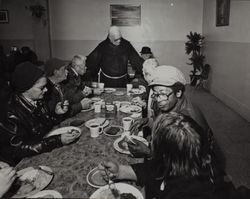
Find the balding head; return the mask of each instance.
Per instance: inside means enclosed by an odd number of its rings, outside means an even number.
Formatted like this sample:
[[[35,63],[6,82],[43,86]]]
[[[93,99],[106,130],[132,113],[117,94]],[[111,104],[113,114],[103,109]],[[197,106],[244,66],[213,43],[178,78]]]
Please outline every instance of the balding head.
[[[120,29],[116,26],[111,26],[109,30],[109,36],[108,36],[111,42],[112,43],[117,46],[120,45],[122,35],[121,34]]]

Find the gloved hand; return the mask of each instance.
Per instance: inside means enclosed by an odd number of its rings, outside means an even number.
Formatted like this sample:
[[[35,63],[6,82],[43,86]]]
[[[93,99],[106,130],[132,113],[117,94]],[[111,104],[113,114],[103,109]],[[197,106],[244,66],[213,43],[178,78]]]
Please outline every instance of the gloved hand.
[[[132,125],[130,128],[130,131],[132,135],[138,135],[139,131],[141,131],[143,127],[147,126],[148,122],[148,118],[141,118],[143,119],[136,120]]]
[[[142,158],[146,156],[147,157],[151,157],[151,151],[149,147],[144,143],[136,139],[132,139],[132,140],[135,144],[131,143],[133,142],[128,142],[128,146],[130,153],[134,156],[132,157],[138,158]]]

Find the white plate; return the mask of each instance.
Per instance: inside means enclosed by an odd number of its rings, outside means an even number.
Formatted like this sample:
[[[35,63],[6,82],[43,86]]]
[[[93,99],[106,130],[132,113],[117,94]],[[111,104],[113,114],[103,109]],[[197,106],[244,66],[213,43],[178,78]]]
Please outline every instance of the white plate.
[[[106,93],[111,93],[116,91],[116,89],[114,88],[105,88],[104,91]]]
[[[138,95],[139,94],[141,94],[145,91],[138,89],[131,89],[130,93]]]
[[[121,91],[118,91],[114,93],[114,95],[119,96],[121,96],[125,94],[125,93]]]
[[[80,128],[72,126],[67,126],[69,127],[62,127],[54,130],[48,133],[45,137],[46,138],[54,135],[58,135],[66,133],[72,130],[75,130],[79,132],[79,134],[76,134],[76,138],[77,138],[81,135],[81,131],[82,132]]]
[[[61,194],[57,191],[53,190],[45,190],[38,192],[38,193],[31,196],[28,197],[30,198],[63,198]]]
[[[104,122],[105,118],[93,118],[95,119],[88,120],[85,124],[86,127],[90,128],[91,124],[96,123],[102,124]],[[103,128],[107,126],[109,124],[109,120],[106,120],[104,124],[102,126]]]
[[[120,104],[120,106],[131,105],[131,102],[127,101],[121,101]]]
[[[91,98],[92,102],[95,102],[93,103],[101,101],[103,100],[99,97],[93,97]]]
[[[120,107],[120,111],[126,113],[132,114],[133,113],[139,113],[143,110],[142,109],[140,106],[134,105],[123,105]]]
[[[53,178],[53,173],[51,168],[46,166],[38,166],[43,170],[37,169],[32,168],[34,167],[29,167],[24,169],[17,172],[17,174],[19,177],[18,181],[15,181],[15,182],[10,189],[9,192],[13,192],[15,194],[10,194],[13,198],[22,198],[30,196],[35,194],[47,187],[52,180]],[[21,186],[17,186],[17,182],[21,183]],[[27,181],[30,183],[25,183],[25,181]],[[7,195],[9,195],[9,194],[8,192]]]
[[[104,129],[104,133],[105,135],[113,137],[121,135],[123,132],[123,127],[121,126],[116,125],[112,125]],[[119,131],[115,134],[111,134],[107,132],[113,127],[113,128],[116,127],[114,128],[119,128]]]
[[[91,105],[91,107],[87,109],[82,109],[81,112],[86,112],[90,111],[94,109],[94,105]]]
[[[115,185],[116,189],[121,193],[119,194],[125,193],[129,193],[133,194],[136,198],[137,199],[144,199],[143,195],[142,194],[138,189],[131,185],[124,183],[115,183]],[[111,194],[109,187],[109,185],[105,185],[107,186],[104,186],[95,191],[90,197],[90,199],[113,199],[112,195],[108,195]]]
[[[122,147],[121,143],[125,141],[123,141],[124,137],[125,136],[122,136],[120,137],[114,141],[113,146],[117,151],[121,153],[130,155],[131,154],[129,150],[125,149],[125,147]],[[131,135],[130,138],[138,140],[142,142],[148,146],[149,145],[147,140],[142,137]]]
[[[100,171],[96,166],[95,168],[90,171],[87,175],[86,179],[88,184],[93,187],[98,188],[102,187],[103,186],[107,185],[107,182],[104,180]]]

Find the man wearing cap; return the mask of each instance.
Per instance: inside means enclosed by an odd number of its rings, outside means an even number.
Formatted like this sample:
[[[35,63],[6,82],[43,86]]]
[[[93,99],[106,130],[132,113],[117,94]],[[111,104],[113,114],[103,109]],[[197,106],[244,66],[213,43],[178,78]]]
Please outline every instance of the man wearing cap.
[[[0,125],[0,132],[1,140],[4,139],[4,145],[1,145],[0,158],[11,165],[17,164],[22,158],[50,151],[55,148],[73,142],[76,138],[70,134],[52,136],[47,138],[43,138],[52,128],[57,122],[55,118],[51,114],[48,109],[44,100],[44,95],[47,90],[46,86],[47,80],[43,71],[30,62],[25,62],[18,65],[12,75],[11,83],[14,90],[14,94],[11,100],[6,120]]]
[[[152,53],[150,48],[146,46],[142,47],[142,49],[140,53],[143,60],[148,60],[146,59],[154,58],[153,53]]]
[[[128,82],[128,60],[132,66],[137,74],[142,74],[142,65],[143,61],[139,55],[129,41],[125,40],[122,36],[120,31],[118,27],[112,26],[109,30],[108,38],[100,43],[87,57],[87,69],[89,73],[93,79],[98,79],[98,73],[100,77],[100,81],[105,83],[105,86],[110,87],[125,87]]]
[[[69,100],[67,94],[67,90],[62,86],[62,82],[66,80],[67,78],[68,72],[67,68],[68,66],[68,62],[66,61],[55,58],[52,58],[45,63],[45,72],[48,79],[48,83],[47,85],[48,91],[45,96],[45,99],[48,103],[50,110],[52,111],[56,110],[61,109],[62,113],[60,117],[61,120],[65,119],[70,116],[74,115],[82,110],[83,107],[87,109],[90,105],[90,100],[88,99],[83,99],[83,106],[81,103],[82,101],[78,101],[74,103],[70,99],[71,103],[69,103]]]
[[[196,121],[207,133],[208,138],[208,142],[211,143],[212,135],[211,129],[209,127],[203,115],[199,109],[191,103],[191,101],[184,95],[186,81],[182,72],[175,67],[162,65],[164,66],[159,66],[155,69],[154,76],[151,83],[148,85],[153,89],[153,94],[151,95],[152,101],[152,107],[154,111],[155,117],[161,113],[167,113],[172,111],[186,115],[190,117]],[[131,128],[131,133],[136,134],[144,127],[148,126],[150,128],[152,125],[153,119],[146,119],[144,118],[139,121],[134,123]],[[134,145],[135,146],[129,145],[130,151],[136,156],[141,155],[140,152],[145,153],[150,156],[150,151],[140,144],[140,146]],[[146,150],[140,151],[140,147],[142,147]]]

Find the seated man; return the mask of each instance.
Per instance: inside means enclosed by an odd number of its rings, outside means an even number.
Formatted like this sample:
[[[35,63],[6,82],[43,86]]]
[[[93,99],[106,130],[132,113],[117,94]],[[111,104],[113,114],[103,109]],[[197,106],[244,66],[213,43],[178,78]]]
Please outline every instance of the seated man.
[[[143,47],[142,48],[142,49],[140,53],[141,53],[141,56],[143,60],[148,60],[146,59],[154,58],[154,57],[153,53],[152,53],[150,48],[146,46],[145,46]]]
[[[1,145],[0,157],[10,164],[13,165],[17,164],[22,158],[50,151],[55,148],[72,142],[77,138],[70,133],[52,136],[45,138],[43,137],[52,130],[53,125],[57,124],[56,120],[49,111],[43,98],[47,90],[46,86],[47,80],[43,71],[38,68],[30,62],[25,62],[17,66],[12,76],[12,85],[15,91],[10,103],[10,104],[6,118],[0,126],[0,132],[2,147]],[[62,110],[61,104],[59,103],[55,112],[57,115],[67,110]]]
[[[146,198],[159,198],[166,199],[187,198],[198,199],[203,198],[214,199],[215,193],[215,187],[211,180],[210,166],[206,161],[208,154],[202,143],[205,138],[201,135],[204,135],[203,130],[194,120],[187,116],[174,112],[161,114],[154,122],[152,133],[152,159],[144,163],[129,165],[119,165],[110,161],[101,163],[98,168],[101,170],[106,170],[106,172],[102,172],[105,178],[107,173],[112,180],[120,180],[124,179],[137,181],[138,185],[145,186]],[[137,144],[137,140],[133,139]]]
[[[67,69],[68,71],[67,79],[63,82],[63,86],[66,98],[68,99],[70,104],[80,104],[78,105],[82,108],[80,109],[88,109],[90,104],[87,102],[91,102],[88,99],[82,100],[86,97],[92,94],[92,89],[89,87],[85,86],[84,82],[82,82],[82,77],[86,72],[86,67],[85,63],[86,61],[86,57],[81,55],[75,55],[72,60]]]
[[[167,113],[173,111],[189,116],[197,122],[201,126],[208,137],[207,141],[211,144],[212,133],[203,115],[199,109],[191,103],[191,102],[185,95],[185,87],[186,81],[183,74],[180,70],[175,67],[171,66],[166,66],[158,66],[155,70],[152,81],[149,85],[154,93],[151,95],[152,101],[152,108],[154,113],[154,117],[161,113]],[[139,120],[132,125],[131,130],[131,134],[137,134],[142,128],[147,126],[147,129],[151,128],[152,124],[153,118],[147,119],[143,119]],[[137,146],[130,145],[131,152],[135,155],[136,151],[139,152]],[[149,151],[146,152],[149,153]]]
[[[67,97],[65,89],[62,86],[62,82],[66,80],[67,78],[68,72],[67,68],[68,64],[68,62],[56,58],[52,58],[45,63],[45,72],[48,79],[48,83],[47,85],[48,91],[45,96],[45,99],[49,105],[50,111],[54,111],[56,109],[56,105],[59,101],[61,103],[62,107],[68,107],[68,113],[64,112],[62,115],[61,119],[65,119],[70,116],[74,115],[79,112],[80,112],[83,107],[85,108],[89,108],[90,106],[90,102],[92,102],[88,99],[83,99],[82,101],[69,104],[69,101]]]

